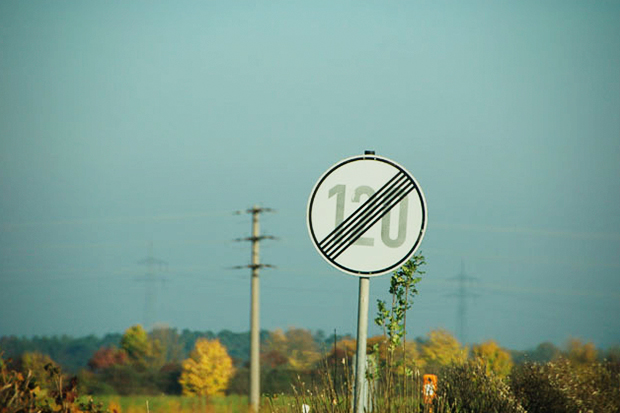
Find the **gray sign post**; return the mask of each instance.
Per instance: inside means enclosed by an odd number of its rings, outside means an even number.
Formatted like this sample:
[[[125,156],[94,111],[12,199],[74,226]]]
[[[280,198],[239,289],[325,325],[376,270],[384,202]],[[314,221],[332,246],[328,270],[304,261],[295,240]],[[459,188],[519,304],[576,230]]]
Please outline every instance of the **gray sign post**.
[[[366,379],[366,355],[368,322],[369,292],[369,277],[360,277],[359,282],[358,316],[357,327],[356,369],[356,377],[354,391],[354,412],[359,413],[363,412],[363,407],[365,404],[363,397],[364,382]]]
[[[364,155],[345,159],[334,165],[323,174],[313,188],[308,202],[307,221],[310,237],[316,249],[327,262],[343,272],[360,277],[359,286],[355,391],[354,400],[354,413],[362,413],[365,405],[361,399],[363,385],[366,378],[366,350],[368,323],[369,278],[393,271],[410,259],[418,248],[426,230],[427,214],[425,198],[415,178],[404,168],[392,160],[375,155],[373,151],[367,151]]]

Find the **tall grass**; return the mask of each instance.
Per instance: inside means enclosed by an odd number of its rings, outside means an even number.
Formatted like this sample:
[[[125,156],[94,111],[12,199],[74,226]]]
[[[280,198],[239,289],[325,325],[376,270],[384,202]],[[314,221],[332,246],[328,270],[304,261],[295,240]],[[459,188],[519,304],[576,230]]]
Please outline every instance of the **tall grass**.
[[[351,413],[353,409],[353,378],[348,363],[345,363],[345,371],[343,377],[339,380],[332,373],[333,369],[325,362],[317,378],[311,384],[300,380],[293,384],[293,396],[277,395],[269,395],[264,404],[264,409],[269,412],[276,413],[301,413],[304,405],[310,406],[310,413]],[[371,411],[381,413],[398,412],[419,413],[432,411],[438,413],[449,413],[446,403],[439,401],[432,406],[424,405],[422,392],[423,382],[420,374],[403,375],[387,374],[384,366],[373,370],[367,375],[369,380],[371,389],[368,405]]]
[[[437,396],[431,404],[424,404],[422,375],[417,370],[411,374],[396,374],[386,370],[388,366],[384,365],[374,372],[375,376],[370,375],[374,390],[369,405],[369,411],[377,413],[430,413],[480,412],[491,413],[524,413],[525,411],[513,394],[507,382],[487,372],[484,365],[473,360],[459,365],[455,364],[442,370],[440,375]],[[271,413],[300,413],[304,404],[310,406],[310,413],[349,413],[353,412],[352,399],[352,389],[348,386],[338,389],[334,388],[329,369],[324,369],[321,375],[321,380],[311,384],[305,383],[296,383],[294,397],[270,397],[265,407]]]

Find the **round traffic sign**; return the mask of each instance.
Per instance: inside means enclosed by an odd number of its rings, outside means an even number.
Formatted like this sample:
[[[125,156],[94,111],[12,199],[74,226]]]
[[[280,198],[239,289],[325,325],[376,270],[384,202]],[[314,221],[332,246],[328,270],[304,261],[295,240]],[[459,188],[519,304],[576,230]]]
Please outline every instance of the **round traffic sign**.
[[[307,223],[311,240],[324,259],[343,272],[364,277],[381,275],[394,270],[410,259],[417,249],[425,233],[427,214],[425,198],[415,178],[404,168],[392,160],[374,155],[364,155],[344,159],[327,170],[320,178],[312,190],[307,206]]]

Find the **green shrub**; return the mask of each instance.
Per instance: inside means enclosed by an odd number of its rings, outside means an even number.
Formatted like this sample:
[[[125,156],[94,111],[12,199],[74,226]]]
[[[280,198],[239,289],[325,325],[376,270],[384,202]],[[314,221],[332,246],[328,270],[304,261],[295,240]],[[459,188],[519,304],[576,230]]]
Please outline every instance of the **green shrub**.
[[[526,363],[514,369],[510,377],[511,386],[516,397],[520,399],[523,406],[529,413],[548,412],[581,412],[590,411],[608,413],[620,411],[620,389],[618,380],[609,369],[598,363],[593,363],[585,365],[578,365],[565,359],[560,359],[543,365],[535,363]]]
[[[437,395],[437,402],[448,407],[450,411],[478,413],[478,412],[493,413],[526,413],[512,393],[508,384],[503,381],[492,373],[487,373],[485,364],[475,360],[468,360],[465,364],[448,366],[442,370],[439,379]]]

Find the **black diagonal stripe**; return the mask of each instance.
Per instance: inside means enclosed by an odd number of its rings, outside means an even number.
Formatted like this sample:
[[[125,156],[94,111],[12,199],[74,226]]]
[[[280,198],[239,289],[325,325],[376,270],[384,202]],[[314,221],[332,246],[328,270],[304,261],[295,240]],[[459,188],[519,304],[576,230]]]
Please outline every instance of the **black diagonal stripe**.
[[[380,196],[370,199],[353,213],[357,216],[347,218],[346,223],[340,226],[339,230],[335,232],[331,238],[324,240],[321,245],[323,250],[329,254],[329,251],[340,244],[344,238],[348,237],[350,233],[356,230],[364,221],[368,215],[373,213],[390,199],[398,189],[407,183],[406,176],[403,176],[404,180],[400,177],[397,179],[390,185],[384,188]]]
[[[327,255],[330,255],[342,247],[343,244],[348,244],[352,238],[354,243],[360,236],[370,228],[367,224],[371,220],[378,214],[381,216],[388,212],[384,212],[386,205],[390,205],[394,199],[398,198],[402,193],[405,190],[412,185],[411,181],[407,180],[404,182],[400,182],[391,186],[387,193],[369,208],[367,208],[354,225],[350,226],[337,237],[334,242],[323,250]]]
[[[332,250],[348,240],[352,234],[356,233],[358,229],[364,225],[368,217],[372,215],[384,205],[389,202],[391,198],[395,196],[395,194],[402,186],[407,184],[407,180],[398,179],[393,184],[386,188],[384,192],[371,203],[367,203],[359,210],[359,214],[353,220],[348,220],[348,225],[342,228],[329,242],[324,244],[324,251],[328,254],[330,254]]]
[[[330,258],[334,260],[339,256],[347,249],[357,241],[364,233],[374,225],[388,213],[406,197],[410,193],[416,188],[413,185],[412,187],[404,189],[400,193],[398,197],[381,211],[380,211],[368,221],[366,226],[359,229],[355,236],[351,237],[347,243],[342,244],[340,248],[331,254]]]
[[[348,226],[353,225],[360,217],[363,213],[366,207],[372,206],[374,203],[379,201],[379,197],[389,190],[389,186],[393,185],[395,181],[402,179],[402,174],[399,172],[394,176],[376,192],[366,200],[367,201],[363,204],[333,230],[319,243],[322,249],[327,246],[344,231],[346,230]]]
[[[322,250],[329,248],[332,243],[340,238],[344,232],[346,232],[349,227],[356,225],[368,210],[381,203],[386,194],[389,194],[391,189],[407,176],[400,171],[386,183],[379,190],[366,200],[366,202],[359,207],[319,243]]]
[[[393,207],[395,206],[415,188],[412,182],[410,185],[403,186],[396,191],[393,196],[381,205],[379,209],[375,210],[372,214],[368,214],[365,218],[345,240],[344,238],[336,248],[331,250],[329,256],[338,256],[345,250],[355,242],[380,219],[385,215],[390,212]]]
[[[333,260],[339,256],[354,243],[369,229],[374,225],[388,213],[406,197],[411,192],[416,188],[413,184],[403,188],[398,192],[397,196],[391,199],[391,201],[373,215],[368,218],[364,225],[359,228],[349,239],[348,242],[342,244],[337,250],[333,251],[330,257]]]

